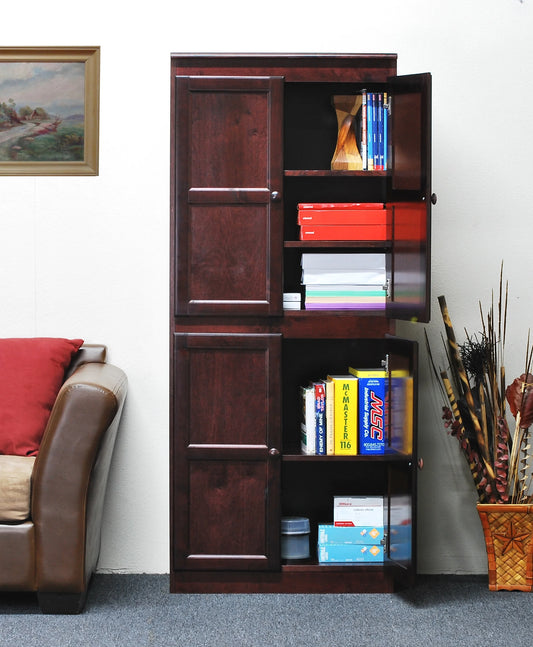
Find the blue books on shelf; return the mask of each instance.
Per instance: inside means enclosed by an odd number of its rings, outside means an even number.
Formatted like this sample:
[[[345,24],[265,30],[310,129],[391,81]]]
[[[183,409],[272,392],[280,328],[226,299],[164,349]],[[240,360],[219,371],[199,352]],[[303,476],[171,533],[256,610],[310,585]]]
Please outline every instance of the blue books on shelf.
[[[376,170],[384,170],[384,123],[383,100],[383,93],[378,93],[377,96],[378,100],[377,113],[377,149],[376,162],[375,166]]]
[[[389,107],[388,102],[389,100],[388,93],[385,92],[383,102],[383,169],[386,170],[388,169],[388,152],[389,140],[388,142],[389,134]]]
[[[361,155],[363,166],[363,170],[368,170],[368,146],[367,139],[368,135],[367,120],[367,93],[366,89],[362,91],[361,125]]]
[[[374,93],[370,92],[367,95],[367,170],[374,170],[374,97]]]

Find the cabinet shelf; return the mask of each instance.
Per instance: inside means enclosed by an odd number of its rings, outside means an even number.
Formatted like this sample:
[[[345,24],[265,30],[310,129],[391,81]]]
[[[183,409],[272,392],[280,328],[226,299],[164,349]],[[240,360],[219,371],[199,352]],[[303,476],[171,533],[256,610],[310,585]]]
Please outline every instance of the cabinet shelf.
[[[325,463],[338,462],[369,463],[400,462],[410,462],[413,456],[406,454],[392,451],[387,453],[379,455],[324,455],[307,455],[295,453],[284,453],[282,456],[282,462],[304,462]]]
[[[332,241],[320,240],[298,241],[288,240],[284,242],[284,247],[288,249],[318,249],[322,248],[327,249],[340,249],[344,248],[348,249],[369,250],[375,251],[377,250],[387,252],[392,249],[392,240],[368,241]]]
[[[368,326],[366,319],[371,318],[377,322],[387,317],[385,311],[367,310],[333,310],[285,310],[284,315],[285,323],[293,321],[296,322],[309,318],[315,319],[317,324],[321,319],[327,324],[335,324],[333,328],[337,328],[337,322],[344,320],[351,326],[357,326],[358,322],[350,321],[355,317],[361,317],[364,321],[360,324],[362,328]]]
[[[360,563],[334,564],[322,564],[315,560],[310,559],[305,561],[299,562],[288,560],[282,566],[282,571],[287,573],[292,572],[302,572],[311,571],[317,573],[335,572],[340,573],[348,571],[356,571],[362,573],[371,573],[382,572],[385,564],[381,563],[376,564]]]
[[[326,178],[343,177],[377,177],[382,178],[386,177],[390,173],[387,171],[367,171],[341,170],[301,169],[286,169],[284,172],[285,177],[289,177],[293,178],[298,177],[322,177]]]

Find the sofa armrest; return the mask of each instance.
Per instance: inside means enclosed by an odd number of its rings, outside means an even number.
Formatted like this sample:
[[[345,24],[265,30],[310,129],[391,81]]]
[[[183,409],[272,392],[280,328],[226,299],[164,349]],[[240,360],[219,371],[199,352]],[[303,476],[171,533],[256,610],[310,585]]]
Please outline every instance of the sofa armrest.
[[[73,357],[65,375],[65,380],[71,376],[81,365],[88,363],[102,363],[106,362],[107,348],[104,344],[86,344],[84,343]]]
[[[97,561],[100,547],[101,522],[108,474],[117,431],[127,390],[127,378],[122,370],[110,364],[100,363],[89,363],[81,366],[65,381],[54,404],[34,468],[32,492],[32,517],[35,527],[36,555],[36,581],[38,591],[77,593],[85,591]]]

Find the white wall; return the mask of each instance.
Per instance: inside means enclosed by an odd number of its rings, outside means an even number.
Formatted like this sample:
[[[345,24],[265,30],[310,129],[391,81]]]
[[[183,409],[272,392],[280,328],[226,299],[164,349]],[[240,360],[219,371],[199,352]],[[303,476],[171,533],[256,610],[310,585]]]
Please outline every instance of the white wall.
[[[240,0],[168,3],[160,0],[133,5],[92,0],[78,13],[69,1],[56,0],[51,11],[34,0],[27,0],[21,13],[11,12],[0,22],[0,43],[4,46],[101,45],[100,175],[88,178],[0,177],[0,336],[70,335],[109,344],[110,359],[125,369],[131,386],[112,470],[99,569],[106,571],[168,572],[168,326],[169,65],[171,52],[398,52],[400,74],[431,71],[433,75],[433,188],[440,198],[434,210],[433,249],[433,305],[438,294],[445,294],[456,326],[478,330],[477,300],[487,300],[498,281],[500,261],[504,260],[511,293],[507,362],[509,376],[520,371],[527,332],[533,318],[529,303],[533,295],[529,257],[533,226],[528,190],[533,168],[529,145],[533,139],[531,78],[533,70],[532,11],[530,0],[373,0],[354,0],[344,5],[273,0],[262,5]],[[475,495],[455,442],[441,429],[439,400],[426,370],[425,353],[421,344],[420,445],[426,468],[420,473],[420,571],[426,573],[485,572],[485,553],[475,509]],[[427,331],[436,344],[441,325],[437,307]],[[422,325],[402,324],[401,333],[422,340]]]

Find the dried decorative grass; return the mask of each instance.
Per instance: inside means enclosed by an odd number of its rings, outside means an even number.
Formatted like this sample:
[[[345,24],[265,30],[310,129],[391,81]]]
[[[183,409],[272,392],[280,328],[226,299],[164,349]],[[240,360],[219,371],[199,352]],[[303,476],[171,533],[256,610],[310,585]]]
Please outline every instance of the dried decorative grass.
[[[444,397],[443,416],[444,426],[459,442],[461,450],[469,465],[480,503],[532,503],[531,447],[529,427],[533,424],[533,376],[530,371],[533,358],[533,352],[528,334],[524,373],[506,388],[504,355],[507,326],[508,284],[503,282],[503,263],[501,268],[497,310],[495,314],[494,297],[486,315],[479,303],[482,330],[476,335],[471,335],[465,330],[465,340],[463,344],[458,343],[444,295],[438,298],[445,331],[443,342],[447,364],[447,369],[437,369],[427,337],[426,341],[431,368]],[[507,421],[506,404],[516,422],[511,432]]]

